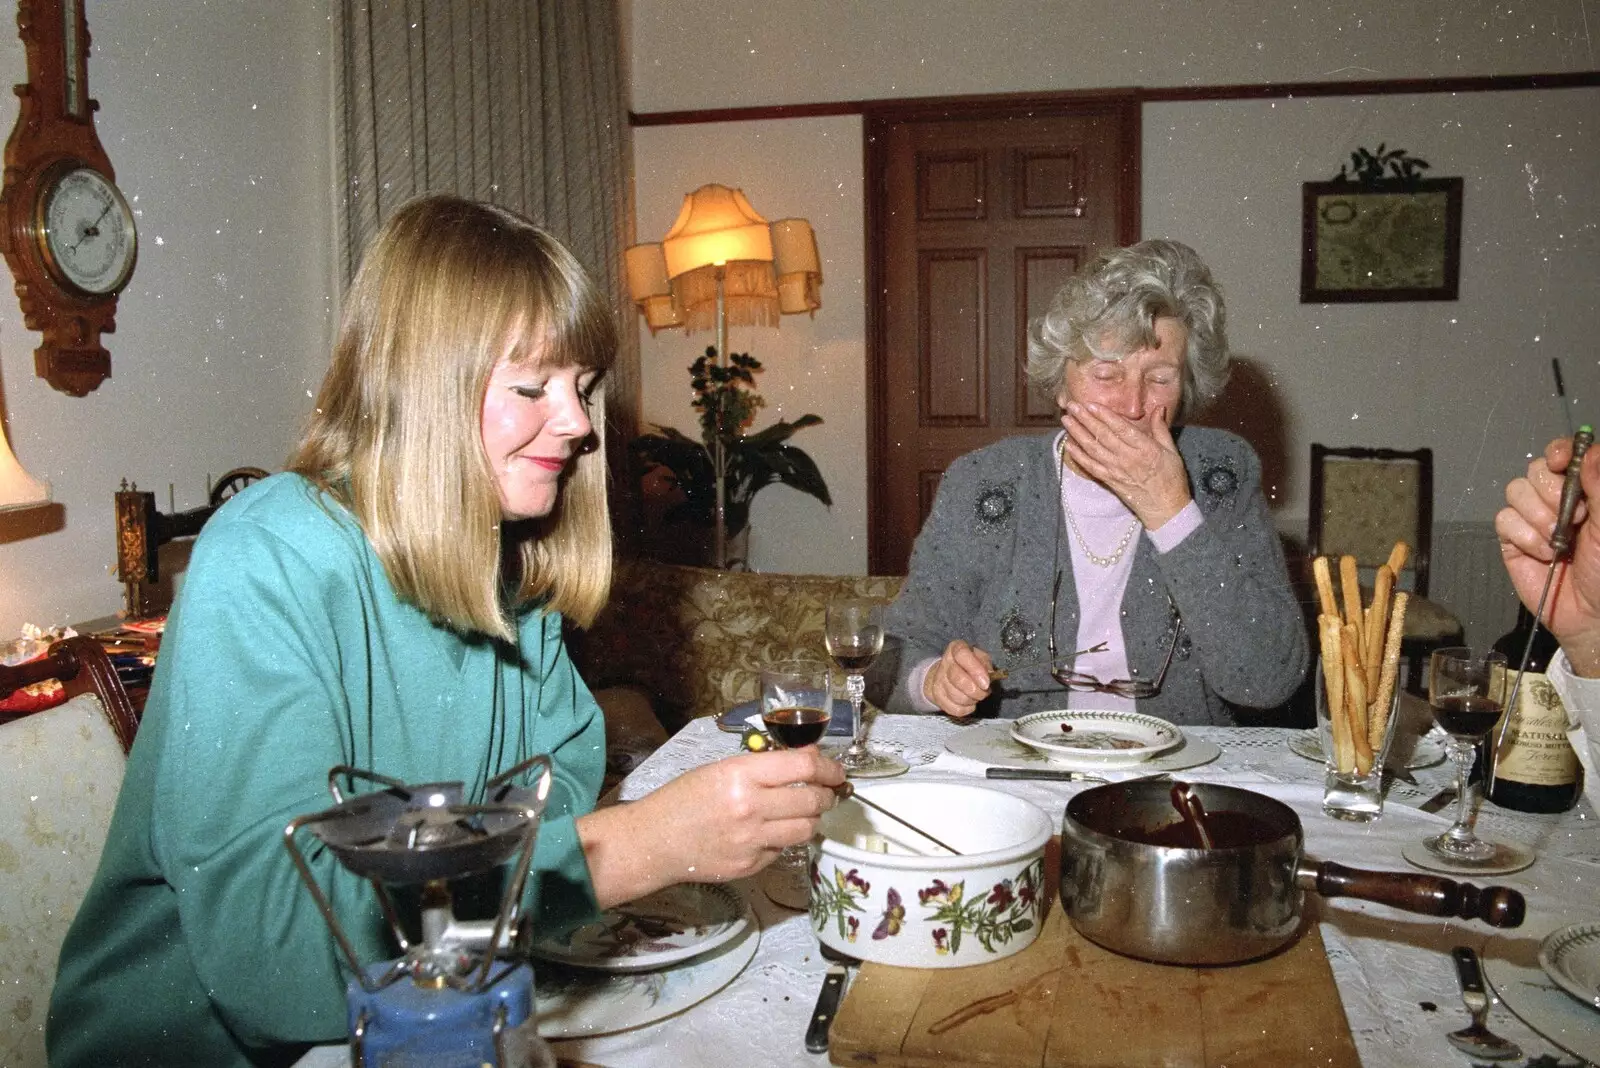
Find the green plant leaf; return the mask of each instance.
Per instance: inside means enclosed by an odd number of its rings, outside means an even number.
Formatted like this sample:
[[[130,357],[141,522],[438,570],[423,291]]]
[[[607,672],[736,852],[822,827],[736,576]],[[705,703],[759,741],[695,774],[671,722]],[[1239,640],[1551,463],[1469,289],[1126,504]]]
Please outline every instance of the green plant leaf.
[[[831,508],[831,497],[824,478],[812,458],[798,447],[787,445],[778,445],[763,451],[776,480],[813,497]]]
[[[785,441],[799,430],[809,426],[820,425],[823,421],[820,417],[813,414],[805,414],[791,422],[780,420],[763,430],[748,436],[745,440],[760,447]]]
[[[753,388],[755,372],[761,371],[761,363],[747,354],[729,354],[730,366],[718,366],[715,347],[710,347],[689,368],[702,437],[698,441],[673,428],[658,426],[630,442],[629,449],[644,462],[667,470],[686,498],[666,512],[666,521],[688,520],[709,525],[715,516],[715,471],[713,453],[719,437],[725,453],[724,520],[730,537],[748,526],[750,505],[756,492],[776,482],[791,486],[831,507],[831,496],[817,464],[800,448],[786,443],[798,430],[823,423],[820,417],[807,413],[792,421],[781,420],[751,435],[743,433],[765,401]]]

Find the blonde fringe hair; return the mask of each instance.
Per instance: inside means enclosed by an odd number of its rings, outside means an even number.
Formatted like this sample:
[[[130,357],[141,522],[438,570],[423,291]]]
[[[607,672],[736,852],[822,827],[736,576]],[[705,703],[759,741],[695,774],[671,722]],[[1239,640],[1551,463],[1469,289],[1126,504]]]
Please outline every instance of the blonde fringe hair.
[[[500,497],[482,442],[481,411],[491,370],[513,344],[513,359],[605,372],[616,355],[616,329],[606,300],[579,263],[559,242],[523,217],[497,207],[448,196],[432,196],[406,204],[387,222],[370,246],[348,294],[339,333],[310,421],[288,464],[346,506],[359,522],[400,597],[452,629],[515,641],[514,611],[538,600],[587,627],[609,596],[612,556],[601,417],[565,479],[555,508],[545,518],[502,526]],[[502,598],[502,540],[507,557],[518,561],[509,605]]]

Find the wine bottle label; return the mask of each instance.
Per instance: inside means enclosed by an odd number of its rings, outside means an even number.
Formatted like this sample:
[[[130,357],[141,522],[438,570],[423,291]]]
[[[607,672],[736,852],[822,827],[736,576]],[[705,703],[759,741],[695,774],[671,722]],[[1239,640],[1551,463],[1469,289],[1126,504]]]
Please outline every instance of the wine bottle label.
[[[1567,736],[1567,715],[1560,697],[1546,675],[1529,671],[1523,676],[1516,707],[1508,712],[1510,719],[1504,738],[1496,754],[1495,777],[1536,786],[1564,786],[1573,783],[1577,777],[1578,761]],[[1507,671],[1507,686],[1514,685],[1518,672]]]

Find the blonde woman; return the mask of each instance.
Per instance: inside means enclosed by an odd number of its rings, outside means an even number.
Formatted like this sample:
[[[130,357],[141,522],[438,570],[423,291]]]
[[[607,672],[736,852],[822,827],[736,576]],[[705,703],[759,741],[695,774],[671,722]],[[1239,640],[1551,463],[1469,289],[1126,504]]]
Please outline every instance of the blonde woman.
[[[65,944],[48,1027],[52,1065],[240,1065],[291,1062],[305,1044],[345,1038],[344,983],[330,934],[279,840],[290,818],[328,806],[327,770],[343,763],[410,782],[463,781],[474,800],[490,777],[539,752],[552,755],[556,781],[538,842],[525,908],[539,931],[565,929],[612,905],[684,879],[721,880],[748,875],[809,834],[843,772],[812,749],[727,760],[681,777],[638,803],[593,811],[604,762],[604,722],[562,646],[562,618],[589,623],[607,598],[611,559],[603,455],[590,408],[616,347],[606,301],[568,251],[529,222],[500,208],[439,196],[403,207],[377,236],[349,293],[330,368],[289,470],[240,492],[205,527],[173,614],[100,869]],[[323,854],[313,864],[364,960],[391,957],[371,890]]]

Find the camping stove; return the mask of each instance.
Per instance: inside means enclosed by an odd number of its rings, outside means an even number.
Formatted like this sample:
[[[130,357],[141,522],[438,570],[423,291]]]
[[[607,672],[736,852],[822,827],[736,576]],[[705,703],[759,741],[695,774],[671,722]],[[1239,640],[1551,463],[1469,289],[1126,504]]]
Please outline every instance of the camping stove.
[[[533,973],[528,963],[499,958],[496,951],[508,951],[552,778],[550,759],[541,754],[488,781],[483,804],[465,804],[462,782],[409,785],[372,772],[339,765],[328,773],[334,807],[294,819],[285,830],[285,844],[328,925],[353,977],[347,989],[352,1064],[359,1068],[397,1068],[422,1064],[435,1068],[541,1068],[556,1061],[537,1034],[533,1010]],[[371,882],[402,958],[363,966],[295,841],[303,828],[319,839],[345,868]],[[450,880],[489,872],[510,863],[494,921],[459,922],[452,912]],[[421,942],[407,940],[386,885],[421,886]],[[383,788],[345,799],[338,782],[365,779]],[[533,787],[515,787],[511,781],[533,768],[539,768]]]

